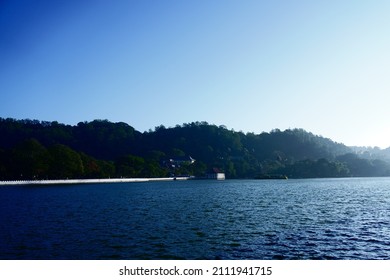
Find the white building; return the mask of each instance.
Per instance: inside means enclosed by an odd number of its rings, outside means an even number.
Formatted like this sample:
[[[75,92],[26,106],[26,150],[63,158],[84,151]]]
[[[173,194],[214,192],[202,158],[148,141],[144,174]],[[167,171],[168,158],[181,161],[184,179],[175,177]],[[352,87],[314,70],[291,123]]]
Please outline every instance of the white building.
[[[221,171],[221,170],[217,168],[213,168],[211,171],[206,174],[206,178],[208,179],[221,180],[225,180],[225,173]]]

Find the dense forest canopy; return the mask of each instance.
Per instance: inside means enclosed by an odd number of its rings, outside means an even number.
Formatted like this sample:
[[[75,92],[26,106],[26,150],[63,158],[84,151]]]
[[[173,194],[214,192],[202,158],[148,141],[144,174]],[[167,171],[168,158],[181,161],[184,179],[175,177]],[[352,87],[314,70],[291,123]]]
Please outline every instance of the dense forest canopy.
[[[205,122],[194,122],[167,128],[162,125],[143,134],[124,122],[115,123],[105,120],[95,120],[91,122],[81,122],[74,126],[45,121],[5,119],[0,118],[0,180],[84,178],[133,177],[161,177],[175,175],[189,175],[202,176],[214,167],[224,170],[227,178],[245,178],[266,177],[272,175],[283,175],[293,178],[364,176],[390,176],[390,149],[348,147],[344,145],[300,129],[275,130],[259,134],[239,132]],[[167,160],[191,155],[196,161],[192,164],[181,164],[174,167],[163,164]]]

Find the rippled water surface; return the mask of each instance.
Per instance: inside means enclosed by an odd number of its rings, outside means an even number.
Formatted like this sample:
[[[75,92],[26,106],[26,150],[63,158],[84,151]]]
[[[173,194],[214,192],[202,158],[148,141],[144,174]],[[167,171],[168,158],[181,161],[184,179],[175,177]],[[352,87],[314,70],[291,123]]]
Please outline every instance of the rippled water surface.
[[[198,181],[52,186],[0,187],[0,259],[7,259],[390,259],[390,178],[355,178],[348,179],[282,180],[252,180]]]

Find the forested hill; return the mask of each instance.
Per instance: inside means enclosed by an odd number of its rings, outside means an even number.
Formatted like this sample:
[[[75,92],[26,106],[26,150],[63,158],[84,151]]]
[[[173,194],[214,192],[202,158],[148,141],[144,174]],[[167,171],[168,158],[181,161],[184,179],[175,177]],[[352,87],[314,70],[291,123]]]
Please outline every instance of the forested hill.
[[[81,122],[75,126],[61,124],[57,122],[5,119],[0,119],[0,180],[23,179],[86,178],[127,177],[155,177],[168,176],[173,173],[177,175],[191,175],[202,176],[209,170],[216,167],[225,171],[227,178],[245,178],[266,177],[272,175],[286,175],[293,178],[362,176],[390,176],[389,163],[374,156],[362,157],[352,149],[323,137],[314,135],[302,129],[274,130],[269,133],[258,134],[237,132],[222,126],[211,125],[205,122],[196,122],[169,128],[161,126],[147,132],[142,133],[125,123],[113,123],[106,120],[97,120],[90,122]],[[182,164],[174,168],[163,163],[167,160],[185,156],[190,156],[196,160],[194,164]]]

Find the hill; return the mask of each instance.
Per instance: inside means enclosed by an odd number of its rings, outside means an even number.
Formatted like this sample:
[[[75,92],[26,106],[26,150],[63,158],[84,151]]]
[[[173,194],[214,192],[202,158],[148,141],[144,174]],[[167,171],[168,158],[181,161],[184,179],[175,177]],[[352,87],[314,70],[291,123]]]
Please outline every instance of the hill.
[[[168,128],[160,126],[143,134],[124,122],[113,123],[107,120],[95,120],[91,122],[81,122],[74,126],[45,121],[5,119],[0,119],[0,180],[23,179],[101,178],[114,177],[155,177],[168,176],[173,173],[177,175],[191,175],[202,176],[209,170],[216,167],[225,171],[227,178],[252,178],[273,175],[286,175],[292,178],[363,176],[390,176],[390,167],[385,157],[364,157],[353,149],[324,137],[315,135],[302,129],[275,130],[259,134],[239,132],[204,122],[195,122]],[[189,164],[184,161],[174,166],[166,163],[171,159],[184,158],[185,156],[195,158],[195,163]]]

